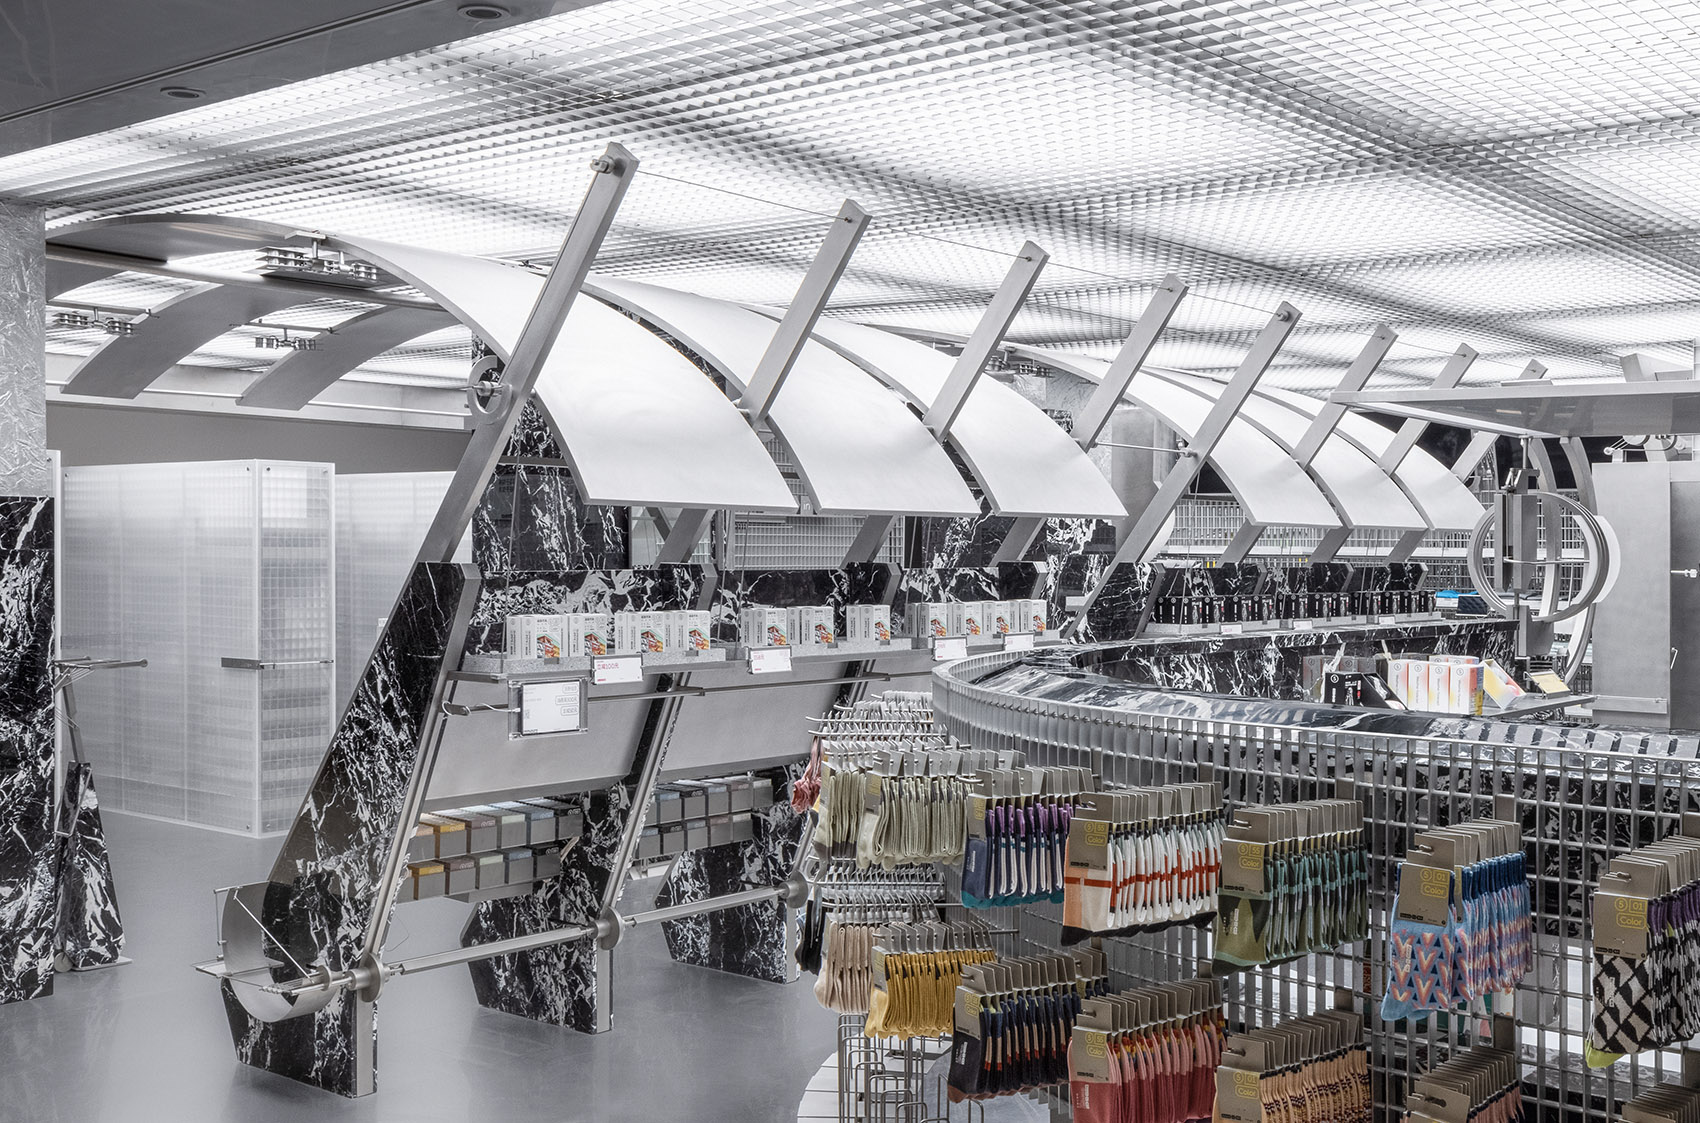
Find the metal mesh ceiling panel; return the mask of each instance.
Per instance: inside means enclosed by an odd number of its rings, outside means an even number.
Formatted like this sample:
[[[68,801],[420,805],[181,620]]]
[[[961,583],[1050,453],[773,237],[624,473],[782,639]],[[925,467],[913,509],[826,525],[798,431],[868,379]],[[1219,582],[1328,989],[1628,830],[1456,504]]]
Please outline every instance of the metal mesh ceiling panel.
[[[1700,278],[1700,38],[1697,0],[1304,0],[1138,5],[1086,0],[861,3],[848,0],[611,0],[442,47],[0,160],[0,195],[47,203],[53,223],[162,209],[212,211],[521,260],[553,251],[582,189],[586,159],[615,138],[645,161],[597,267],[601,272],[753,303],[787,302],[840,199],[853,196],[877,217],[833,299],[835,314],[937,336],[969,332],[1020,241],[1031,237],[1054,256],[1011,335],[1023,342],[1109,355],[1164,273],[1179,271],[1206,300],[1190,300],[1160,360],[1208,372],[1229,368],[1278,300],[1292,300],[1306,317],[1269,377],[1277,385],[1323,390],[1378,321],[1391,322],[1410,346],[1377,376],[1390,385],[1426,378],[1461,340],[1483,351],[1467,382],[1501,381],[1537,357],[1559,378],[1611,378],[1629,350],[1684,363],[1700,326],[1686,304]],[[446,376],[442,349],[413,346],[379,358],[353,377]],[[98,298],[129,307],[167,299],[171,283],[125,276]],[[241,329],[196,359],[234,364]],[[50,345],[74,353],[80,333],[55,331]]]

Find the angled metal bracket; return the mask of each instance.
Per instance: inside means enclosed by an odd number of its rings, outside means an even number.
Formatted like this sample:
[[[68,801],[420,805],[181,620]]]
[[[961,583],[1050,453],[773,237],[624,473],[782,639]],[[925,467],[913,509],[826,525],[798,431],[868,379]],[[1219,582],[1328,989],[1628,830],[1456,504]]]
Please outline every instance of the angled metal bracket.
[[[1354,528],[1350,526],[1343,525],[1325,530],[1318,544],[1309,555],[1312,562],[1331,562],[1348,541]]]
[[[688,562],[696,546],[713,515],[713,510],[708,508],[686,508],[681,510],[667,530],[656,559],[657,564],[681,564]]]
[[[1176,273],[1165,277],[1105,373],[1104,379],[1074,422],[1074,434],[1083,451],[1095,444],[1133,379],[1178,308],[1189,288]]]
[[[850,258],[870,223],[870,216],[853,201],[845,200],[800,285],[796,295],[785,312],[740,401],[753,427],[761,424],[826,305]]]
[[[1403,424],[1379,460],[1378,465],[1388,476],[1393,476],[1411,450],[1429,426],[1430,422],[1416,418],[1409,418]],[[1467,345],[1460,345],[1430,385],[1434,389],[1447,389],[1456,386],[1478,356],[1478,352]]]
[[[1006,533],[993,559],[994,564],[1020,562],[1045,525],[1045,519],[1037,517],[1017,517]]]
[[[864,519],[857,534],[847,549],[843,560],[844,564],[871,562],[876,559],[897,516],[893,515],[868,515]]]
[[[1232,563],[1237,564],[1245,560],[1266,528],[1264,524],[1247,521],[1227,544],[1219,560],[1224,563]]]
[[[1012,265],[957,359],[935,399],[923,416],[923,422],[941,442],[945,440],[964,403],[1030,292],[1049,257],[1048,253],[1031,241],[1023,243]]]
[[[508,443],[524,402],[529,400],[544,361],[551,350],[638,167],[638,159],[622,146],[613,142],[592,165],[596,172],[558,255],[517,340],[504,371],[502,385],[508,388],[497,407],[501,412],[473,431],[450,485],[420,548],[419,561],[450,562],[484,493],[486,482]]]
[[[1482,431],[1476,433],[1452,466],[1451,473],[1460,480],[1465,480],[1497,440],[1500,434]],[[1518,382],[1539,380],[1545,377],[1548,368],[1538,361],[1532,359],[1512,382]]]
[[[1187,445],[1187,452],[1170,470],[1154,498],[1139,515],[1111,561],[1110,569],[1125,563],[1137,563],[1156,542],[1158,534],[1225,433],[1229,425],[1298,322],[1300,315],[1298,308],[1283,302],[1257,337],[1247,355]],[[1108,571],[1086,602],[1088,610],[1108,580]]]

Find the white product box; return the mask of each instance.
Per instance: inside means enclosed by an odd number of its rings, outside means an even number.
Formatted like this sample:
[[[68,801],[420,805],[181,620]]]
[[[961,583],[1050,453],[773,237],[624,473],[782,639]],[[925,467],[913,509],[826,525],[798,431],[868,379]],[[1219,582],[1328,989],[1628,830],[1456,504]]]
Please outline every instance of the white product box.
[[[807,646],[824,646],[836,642],[836,637],[832,609],[827,606],[803,606],[791,611],[789,634],[793,644]]]
[[[755,607],[742,610],[740,614],[740,638],[746,647],[760,647],[789,646],[787,610],[778,608]]]
[[[989,636],[1000,636],[1021,630],[1016,625],[1014,606],[1021,602],[1001,601],[984,602],[984,632]]]
[[[711,646],[711,614],[707,611],[690,610],[682,612],[681,649],[687,652],[707,652]]]
[[[508,618],[506,630],[506,653],[509,657],[526,659],[541,658],[559,658],[567,654],[565,635],[565,617],[554,614],[527,614]]]
[[[605,613],[573,613],[566,617],[565,637],[567,654],[571,657],[596,657],[609,655],[614,649],[613,616]]]
[[[668,612],[639,612],[637,616],[637,651],[642,654],[665,654],[668,650],[667,642]]]
[[[987,635],[986,622],[986,602],[958,602],[949,605],[949,635],[966,637],[971,641],[983,638]]]
[[[664,650],[677,653],[684,651],[684,612],[676,610],[660,612],[661,632]]]
[[[1478,715],[1482,712],[1482,668],[1480,664],[1464,662],[1454,662],[1449,665],[1452,709],[1455,714]]]
[[[1430,661],[1426,663],[1428,708],[1435,712],[1450,712],[1450,667],[1446,663]]]
[[[1395,658],[1388,661],[1387,679],[1390,691],[1395,698],[1408,707],[1410,706],[1408,671],[1410,660]]]
[[[890,607],[883,605],[848,605],[846,609],[846,630],[849,640],[856,641],[889,642],[891,638],[891,622]]]
[[[1496,661],[1489,660],[1484,667],[1484,690],[1501,709],[1507,708],[1525,693],[1512,676]]]
[[[1408,677],[1407,684],[1410,695],[1410,705],[1413,710],[1426,711],[1430,709],[1428,694],[1428,685],[1429,677],[1427,672],[1428,664],[1425,660],[1410,660],[1407,670]]]
[[[1021,622],[1020,631],[1030,631],[1040,635],[1046,630],[1048,611],[1047,601],[1040,599],[1025,599],[1018,602],[1020,609],[1015,613]]]
[[[951,623],[951,605],[937,602],[924,602],[909,605],[909,634],[915,638],[927,640],[947,637],[953,634],[950,629]]]

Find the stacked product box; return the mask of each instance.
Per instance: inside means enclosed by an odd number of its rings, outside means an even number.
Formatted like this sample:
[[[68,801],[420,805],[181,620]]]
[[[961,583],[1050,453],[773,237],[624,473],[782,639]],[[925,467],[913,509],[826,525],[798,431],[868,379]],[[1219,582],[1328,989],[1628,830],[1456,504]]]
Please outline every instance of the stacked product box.
[[[1046,602],[1036,599],[954,602],[949,603],[929,602],[916,603],[909,606],[907,625],[910,636],[923,639],[962,637],[975,641],[1011,634],[1042,633],[1045,629],[1047,611]]]
[[[1430,657],[1396,657],[1388,662],[1387,679],[1393,694],[1412,710],[1453,714],[1474,715],[1482,712],[1486,667],[1478,657],[1464,655],[1437,655]]]
[[[575,804],[549,799],[536,799],[457,809],[422,815],[408,844],[408,876],[402,887],[403,899],[423,899],[435,896],[453,896],[511,886],[526,886],[558,874],[563,853],[583,834],[582,810]]]
[[[568,658],[609,654],[613,638],[613,617],[600,613],[574,613],[570,614],[528,614],[511,616],[506,619],[504,654],[511,659]]]
[[[795,646],[822,646],[834,644],[837,638],[835,630],[833,610],[827,605],[786,608],[787,632],[790,643]]]
[[[623,611],[614,614],[612,625],[613,653],[620,655],[636,654],[688,656],[710,650],[710,615],[707,611],[683,610],[662,611]]]
[[[738,619],[740,641],[744,646],[753,648],[790,646],[788,613],[787,609],[766,607],[748,607],[740,610]]]
[[[775,799],[771,780],[747,775],[679,781],[657,788],[645,829],[640,836],[637,857],[641,860],[667,858],[686,851],[754,839],[754,814],[771,806]]]
[[[845,610],[845,637],[851,641],[869,641],[885,643],[891,641],[891,608],[884,605],[848,605]]]

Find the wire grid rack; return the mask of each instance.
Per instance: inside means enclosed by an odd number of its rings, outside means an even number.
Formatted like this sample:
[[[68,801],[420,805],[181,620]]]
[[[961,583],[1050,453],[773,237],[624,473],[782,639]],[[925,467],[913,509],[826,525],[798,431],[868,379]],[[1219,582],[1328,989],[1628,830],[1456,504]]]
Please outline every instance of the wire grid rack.
[[[935,706],[952,734],[980,748],[1024,749],[1032,763],[1089,766],[1112,785],[1193,781],[1206,763],[1233,803],[1267,803],[1329,797],[1345,779],[1365,802],[1372,879],[1370,940],[1288,964],[1239,972],[1226,985],[1230,1023],[1261,1026],[1349,1001],[1365,1014],[1378,1118],[1398,1119],[1410,1077],[1427,1071],[1462,1046],[1490,1040],[1485,1017],[1431,1014],[1424,1022],[1383,1022],[1378,1009],[1387,969],[1386,938],[1398,865],[1414,832],[1472,818],[1515,818],[1523,822],[1535,912],[1536,965],[1519,987],[1515,1003],[1529,1123],[1608,1123],[1624,1101],[1682,1073],[1681,1052],[1673,1049],[1644,1053],[1602,1070],[1586,1069],[1581,1052],[1591,1016],[1592,961],[1588,909],[1599,876],[1612,856],[1678,831],[1682,812],[1700,810],[1700,763],[1693,738],[1666,734],[1620,735],[1593,729],[1470,721],[1466,737],[1399,737],[1325,729],[1137,714],[1015,696],[972,684],[979,675],[1012,657],[980,656],[935,674]],[[1106,941],[1113,973],[1126,983],[1197,976],[1211,960],[1208,931],[1185,928]],[[1024,945],[1055,947],[1055,920],[1046,910],[1030,908],[1019,921]],[[1605,747],[1639,742],[1640,754]]]
[[[860,530],[863,519],[853,516],[785,515],[759,515],[727,511],[723,528],[727,569],[811,568],[838,567]],[[763,441],[797,500],[806,498],[801,475],[787,448],[777,438],[769,437]],[[875,560],[894,564],[901,561],[904,551],[904,520],[895,519]]]

